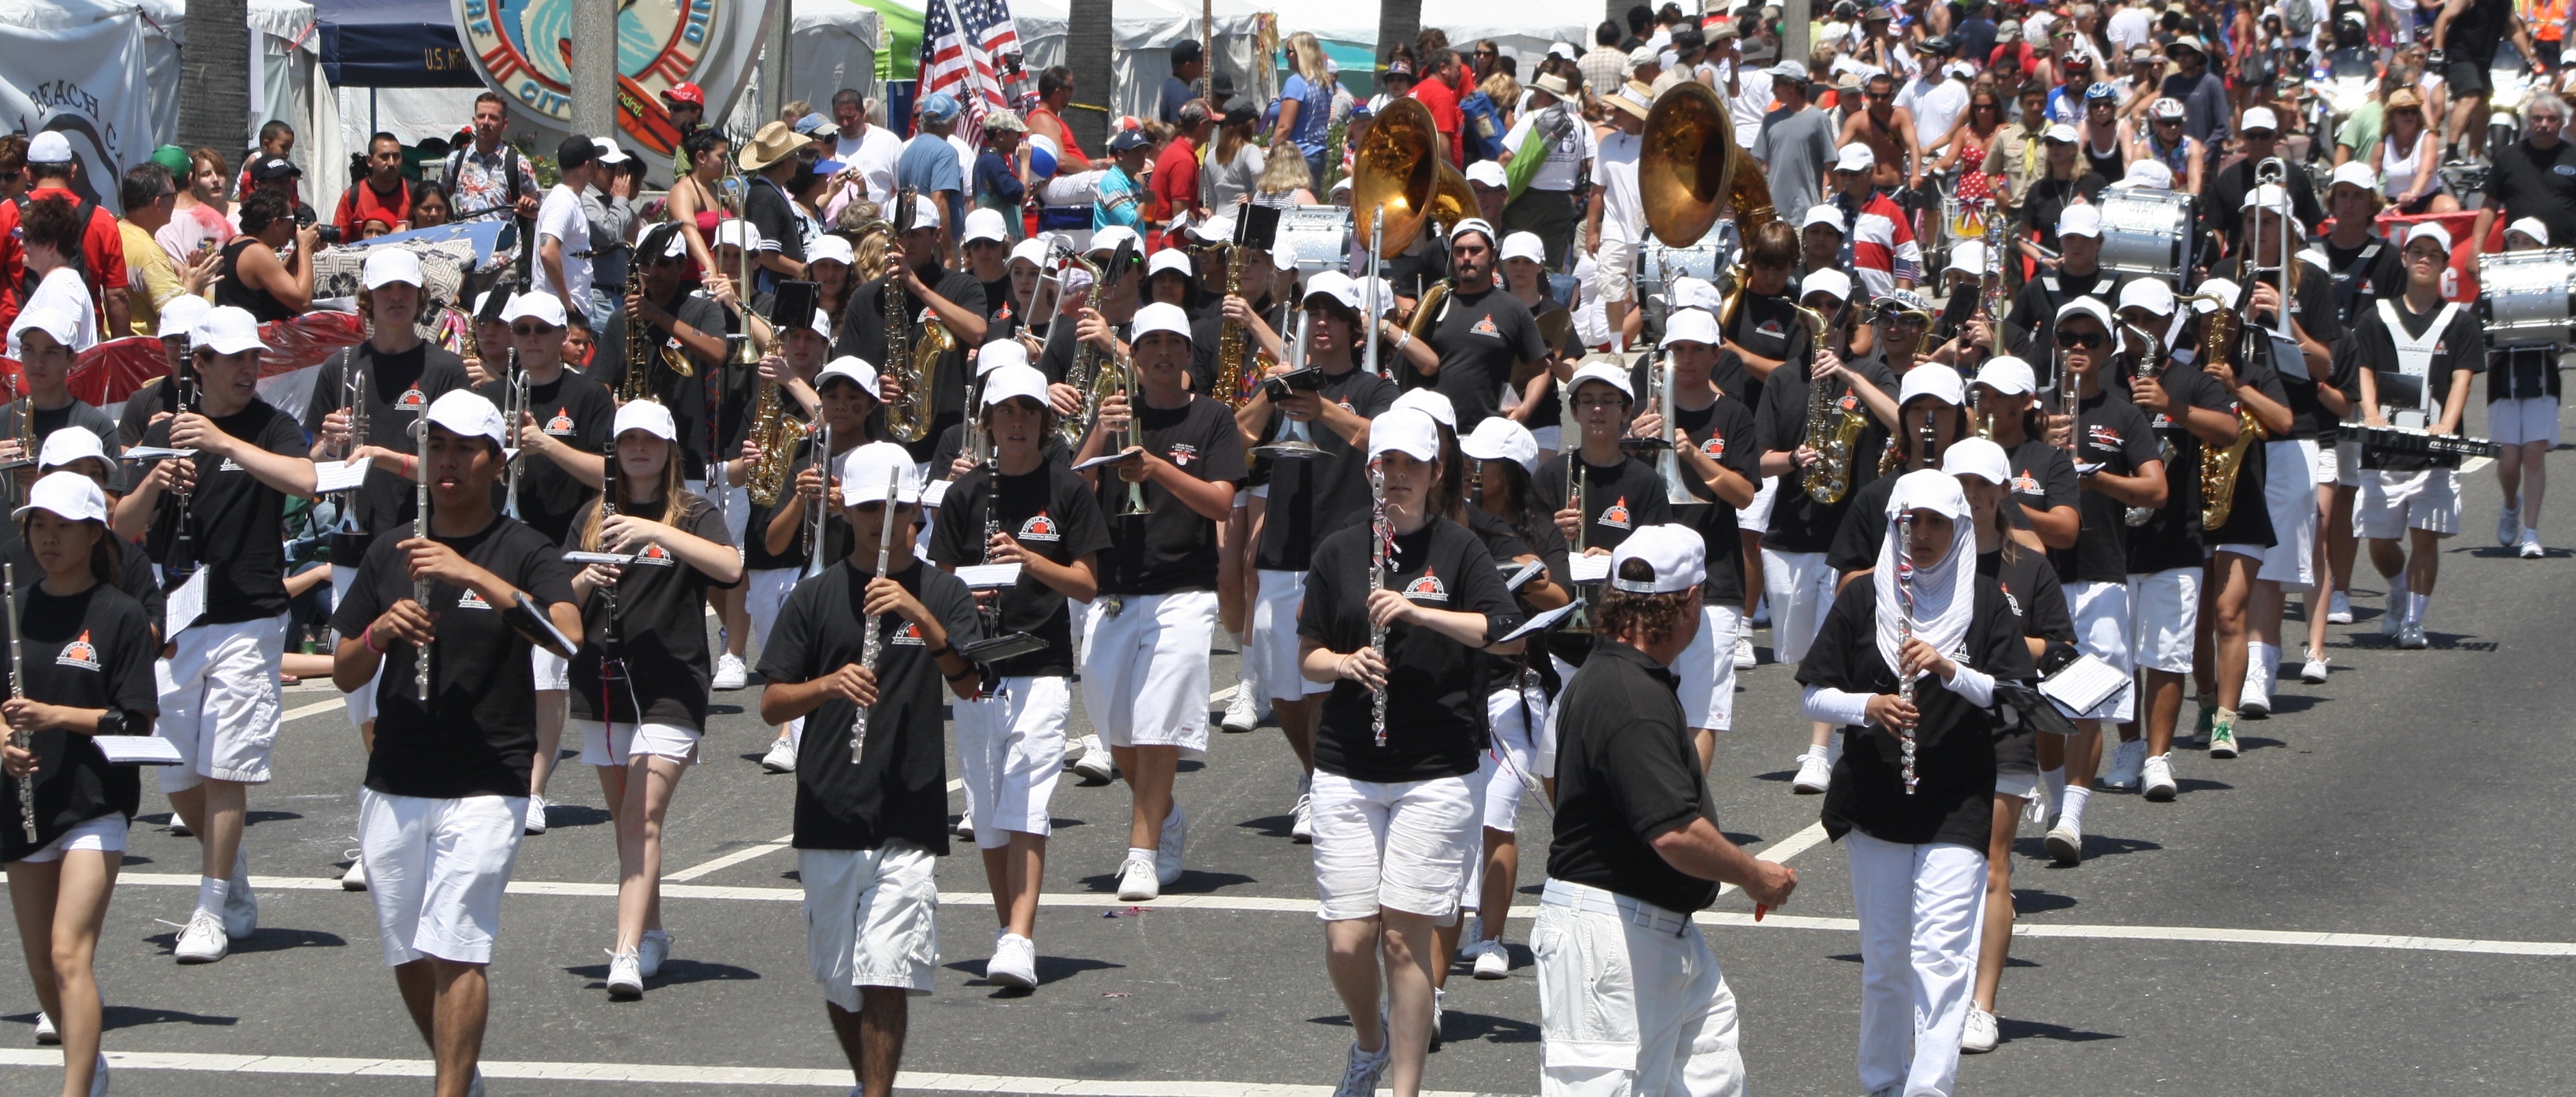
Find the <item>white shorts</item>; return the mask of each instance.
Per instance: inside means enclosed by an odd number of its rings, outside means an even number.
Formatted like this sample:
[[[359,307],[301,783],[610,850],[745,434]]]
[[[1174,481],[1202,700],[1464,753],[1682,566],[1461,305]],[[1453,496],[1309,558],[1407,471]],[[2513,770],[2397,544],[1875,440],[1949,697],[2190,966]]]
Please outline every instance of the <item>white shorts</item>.
[[[1605,1097],[1634,1094],[1661,1097],[1742,1097],[1746,1091],[1736,1001],[1700,928],[1683,915],[1597,888],[1549,878],[1530,935],[1540,1002],[1542,1097]]]
[[[2560,400],[2551,396],[2519,399],[2498,399],[2487,404],[2487,428],[2490,439],[2500,445],[2546,443],[2553,447],[2559,442]]]
[[[1780,477],[1776,476],[1760,477],[1759,486],[1753,498],[1745,507],[1737,508],[1738,530],[1760,531],[1766,529],[1779,491]]]
[[[288,615],[224,624],[198,624],[177,633],[173,655],[155,662],[160,713],[154,732],[176,746],[183,764],[159,767],[159,787],[165,794],[193,788],[209,778],[244,783],[264,783],[271,779],[269,764],[280,726],[280,668]]]
[[[2037,773],[2008,773],[1998,772],[1996,780],[1995,794],[2027,801],[2033,797],[2040,779]]]
[[[120,812],[113,812],[81,823],[66,831],[50,844],[20,859],[32,863],[46,863],[58,861],[69,851],[122,852],[126,849],[130,820]]]
[[[2431,469],[2415,472],[2367,471],[2355,512],[2356,529],[2361,537],[2374,540],[2399,540],[2407,529],[2422,529],[2447,538],[2458,532],[2463,508],[2458,494],[2456,469]]]
[[[1063,676],[1001,678],[999,693],[991,699],[953,701],[958,761],[978,848],[989,849],[1008,845],[1010,832],[1046,836],[1051,833],[1050,799],[1062,767],[1071,703],[1071,682]]]
[[[2360,466],[2360,445],[2357,440],[2349,441],[2340,441],[2330,450],[2334,482],[2340,486],[2359,487],[2362,470]]]
[[[1469,849],[1481,847],[1475,801],[1467,776],[1394,783],[1362,782],[1320,770],[1313,775],[1311,793],[1314,868],[1320,896],[1319,919],[1334,921],[1374,917],[1382,908],[1431,917],[1446,926],[1455,917]]]
[[[2191,673],[2203,572],[2200,568],[2178,568],[2152,573],[2132,574],[2128,580],[2129,604],[2134,625],[2131,653],[2137,669],[2182,674]]]
[[[1128,595],[1116,617],[1107,614],[1107,595],[1092,603],[1082,679],[1085,709],[1104,743],[1113,747],[1178,746],[1184,758],[1203,757],[1207,745],[1211,644],[1218,616],[1218,595],[1212,591],[1187,591],[1161,595]]]
[[[2314,543],[2318,517],[2315,489],[2318,444],[2310,438],[2266,442],[2267,470],[2264,496],[2277,544],[2263,553],[2256,579],[2278,582],[2285,592],[2306,591],[2314,586]]]
[[[1741,606],[1702,605],[1700,629],[1674,665],[1687,726],[1694,729],[1730,730],[1735,685],[1734,642],[1742,624]]]
[[[691,492],[707,498],[721,512],[733,545],[738,548],[743,544],[751,507],[747,486],[726,485],[721,498],[709,496],[704,479],[686,479],[683,485]]]
[[[798,850],[810,969],[828,1001],[848,1013],[860,1011],[860,987],[897,987],[916,997],[931,993],[938,956],[936,857],[927,851],[898,840],[876,850]]]
[[[1594,253],[1595,265],[1593,292],[1603,302],[1635,300],[1634,265],[1637,248],[1636,242],[1615,239],[1605,234]]]
[[[745,587],[746,612],[751,622],[752,644],[746,647],[747,654],[755,650],[765,650],[765,640],[787,598],[797,584],[802,568],[755,569],[747,572]]]
[[[1773,643],[1776,662],[1793,665],[1801,662],[1819,631],[1835,599],[1837,574],[1823,552],[1782,552],[1767,548],[1761,549],[1764,560],[1764,584],[1773,623]]]
[[[379,661],[377,674],[361,689],[343,694],[344,709],[353,729],[361,730],[376,717],[376,692],[383,673],[383,662]],[[357,570],[354,566],[333,564],[331,568],[332,599],[331,608],[335,615],[342,600],[353,586]]]
[[[2076,582],[2061,587],[2076,634],[2075,644],[2080,653],[2096,657],[2118,669],[2127,678],[2134,670],[2131,654],[2131,591],[2126,583],[2100,582]],[[2088,713],[2072,714],[2078,718],[2128,722],[2132,717],[2132,690],[2123,689]]]
[[[1300,670],[1298,620],[1306,579],[1306,572],[1258,570],[1258,596],[1253,606],[1249,635],[1244,637],[1244,661],[1256,681],[1266,688],[1273,699],[1294,701],[1331,691],[1333,684],[1307,680]],[[1298,692],[1284,693],[1292,685]]]
[[[623,768],[636,755],[665,758],[687,766],[699,762],[700,734],[683,727],[662,723],[604,723],[600,721],[573,719],[568,722],[568,729],[580,737],[582,762],[595,766]]]
[[[1523,794],[1544,795],[1536,767],[1540,752],[1538,739],[1546,733],[1547,698],[1535,685],[1526,690],[1515,688],[1490,692],[1486,704],[1493,741],[1480,757],[1479,769],[1472,780],[1481,800],[1479,815],[1485,828],[1506,833],[1516,833],[1518,812]]]
[[[499,925],[501,905],[523,828],[528,797],[477,796],[457,799],[436,799],[384,794],[362,787],[358,838],[378,921],[385,965],[398,966],[427,956],[459,963],[488,964]]]
[[[535,691],[569,691],[569,659],[556,655],[542,647],[531,645],[531,664]]]

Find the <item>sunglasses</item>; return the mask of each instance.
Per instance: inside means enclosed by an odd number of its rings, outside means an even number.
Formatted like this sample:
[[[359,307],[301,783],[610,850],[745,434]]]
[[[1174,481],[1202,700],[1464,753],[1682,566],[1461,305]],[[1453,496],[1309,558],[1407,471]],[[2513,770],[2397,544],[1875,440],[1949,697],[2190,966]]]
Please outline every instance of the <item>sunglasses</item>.
[[[2055,333],[2056,345],[2063,349],[2094,349],[2102,346],[2109,340],[2105,333],[2097,332],[2085,333],[2063,330]]]
[[[1879,101],[1890,100],[1894,98],[1894,94],[1891,90],[1890,92],[1871,92],[1865,93],[1865,97],[1874,101]]]
[[[516,324],[511,329],[513,334],[522,337],[540,336],[554,333],[562,329],[550,325],[534,324]]]
[[[2179,127],[2182,123],[2182,119],[2154,119],[2151,124],[2159,127],[2166,126],[2174,126]]]

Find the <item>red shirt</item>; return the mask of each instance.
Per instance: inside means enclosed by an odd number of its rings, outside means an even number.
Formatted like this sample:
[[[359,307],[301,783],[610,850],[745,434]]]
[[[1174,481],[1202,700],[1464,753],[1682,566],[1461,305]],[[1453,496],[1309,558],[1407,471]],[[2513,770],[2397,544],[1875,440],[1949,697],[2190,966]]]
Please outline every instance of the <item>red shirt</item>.
[[[397,177],[397,191],[389,198],[376,192],[369,180],[361,179],[346,190],[334,220],[346,241],[359,240],[364,223],[371,220],[381,221],[389,227],[398,227],[409,219],[412,196],[408,182]]]
[[[95,312],[105,332],[104,289],[127,289],[128,279],[122,234],[114,217],[102,207],[94,207],[83,235],[82,263]],[[20,208],[16,201],[0,202],[0,331],[13,324],[23,300],[22,288],[26,273],[22,243],[19,238]],[[59,181],[50,179],[38,183],[26,196],[31,201],[54,191],[72,200],[76,209],[80,197]]]
[[[1445,138],[1453,164],[1463,169],[1463,145],[1460,138],[1463,120],[1458,104],[1458,95],[1446,82],[1436,77],[1420,80],[1411,91],[1411,96],[1424,103],[1433,117],[1437,131]]]
[[[1184,135],[1170,141],[1154,163],[1150,186],[1153,202],[1151,213],[1157,220],[1168,224],[1173,218],[1188,213],[1198,193],[1198,147]]]

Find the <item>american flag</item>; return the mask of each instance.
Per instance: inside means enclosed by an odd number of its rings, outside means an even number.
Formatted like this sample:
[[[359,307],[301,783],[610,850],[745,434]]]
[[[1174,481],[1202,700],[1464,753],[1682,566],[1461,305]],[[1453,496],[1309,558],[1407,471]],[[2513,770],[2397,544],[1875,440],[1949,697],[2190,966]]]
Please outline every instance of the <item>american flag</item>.
[[[945,90],[964,106],[958,134],[972,146],[980,147],[985,114],[1009,107],[1003,90],[999,59],[1020,52],[1015,23],[1006,0],[928,0],[923,39],[920,94],[923,98]]]

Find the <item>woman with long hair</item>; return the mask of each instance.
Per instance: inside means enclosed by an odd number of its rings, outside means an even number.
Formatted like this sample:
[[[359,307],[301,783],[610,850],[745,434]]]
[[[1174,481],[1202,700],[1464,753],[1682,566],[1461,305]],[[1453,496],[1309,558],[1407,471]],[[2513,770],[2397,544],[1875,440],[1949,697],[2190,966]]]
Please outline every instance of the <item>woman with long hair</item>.
[[[1991,84],[1979,83],[1971,93],[1971,100],[1963,123],[1954,128],[1946,142],[1947,147],[1934,166],[1937,171],[1959,170],[1955,192],[1958,204],[1964,210],[1974,203],[1988,200],[2003,190],[2000,173],[1989,174],[1984,167],[2006,130],[2002,97]]]
[[[1250,99],[1239,96],[1224,105],[1220,130],[1202,165],[1203,204],[1216,216],[1231,216],[1238,202],[1256,192],[1267,164],[1265,151],[1254,141],[1259,111]]]
[[[1268,146],[1273,150],[1283,150],[1293,145],[1307,165],[1309,181],[1326,177],[1326,144],[1329,137],[1333,100],[1337,82],[1328,58],[1315,35],[1302,31],[1289,35],[1284,44],[1290,71],[1279,98],[1277,122]]]
[[[715,270],[710,242],[718,222],[728,215],[722,209],[718,188],[730,154],[730,142],[721,130],[709,126],[689,134],[681,143],[691,166],[689,173],[672,183],[666,211],[670,220],[681,224],[690,257],[701,270]]]
[[[94,737],[150,734],[159,707],[153,669],[158,646],[144,608],[118,589],[122,553],[107,527],[105,496],[86,475],[64,470],[47,476],[32,487],[19,529],[37,573],[16,575],[18,616],[8,622],[11,639],[21,644],[26,675],[18,697],[0,703],[12,732],[30,733],[23,748],[13,738],[0,751],[9,779],[0,795],[0,847],[27,969],[40,1004],[39,1029],[57,1032],[64,1056],[62,1095],[80,1097],[107,1091],[100,997],[92,962],[141,793],[138,769],[109,764]],[[18,823],[35,819],[32,841]],[[33,809],[21,809],[21,797],[33,794]]]
[[[1287,209],[1318,204],[1311,188],[1313,178],[1307,161],[1302,157],[1270,156],[1257,182],[1252,199],[1253,204]]]
[[[855,251],[842,235],[826,233],[807,246],[808,276],[818,284],[818,306],[832,321],[832,330],[837,332],[843,323],[849,300],[863,281],[856,276],[857,265]]]
[[[636,999],[668,954],[672,939],[661,923],[659,897],[663,819],[686,767],[696,763],[712,676],[704,621],[710,590],[740,583],[744,569],[719,512],[684,485],[674,418],[658,401],[636,400],[617,410],[603,500],[594,500],[576,526],[579,549],[628,556],[627,564],[588,564],[575,578],[573,590],[584,611],[584,641],[570,668],[572,726],[582,733],[584,761],[596,767],[616,831],[620,872],[615,941],[606,982],[611,998]]]
[[[2402,214],[2451,213],[2461,208],[2457,199],[2447,193],[2439,172],[2440,141],[2434,140],[2427,125],[2422,96],[2415,88],[2403,87],[2389,94],[2384,113],[2384,132],[2377,151],[2377,168],[2382,178],[2382,194]]]

